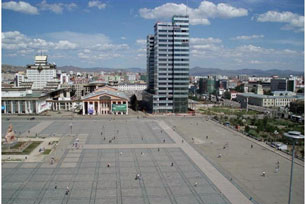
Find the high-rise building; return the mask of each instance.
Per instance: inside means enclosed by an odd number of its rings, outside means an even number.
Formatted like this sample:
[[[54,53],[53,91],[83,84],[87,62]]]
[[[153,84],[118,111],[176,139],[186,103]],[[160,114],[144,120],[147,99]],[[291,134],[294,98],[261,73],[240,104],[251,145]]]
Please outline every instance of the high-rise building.
[[[31,65],[27,65],[26,71],[26,75],[24,78],[24,82],[32,82],[32,89],[43,89],[47,87],[49,83],[54,83],[59,84],[59,81],[56,76],[56,65],[54,64],[48,64],[47,60],[47,56],[35,56],[35,64]]]
[[[152,111],[156,113],[169,112],[180,113],[187,112],[188,108],[188,96],[189,74],[189,20],[188,16],[173,16],[172,22],[157,22],[154,27],[154,36],[150,35],[147,38],[147,57],[148,87],[148,92],[152,94],[151,98],[152,102],[150,102]]]
[[[153,93],[154,93],[154,36],[152,35],[148,35],[147,38],[147,74],[148,78],[147,87],[148,92]]]
[[[277,79],[271,79],[271,91],[286,91],[287,89],[287,80],[285,79],[275,78]]]

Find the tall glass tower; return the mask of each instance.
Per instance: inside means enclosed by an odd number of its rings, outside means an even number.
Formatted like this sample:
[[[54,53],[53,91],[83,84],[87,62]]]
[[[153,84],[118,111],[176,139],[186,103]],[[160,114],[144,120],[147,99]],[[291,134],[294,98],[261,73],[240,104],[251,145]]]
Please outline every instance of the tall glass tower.
[[[149,87],[153,87],[153,91],[149,91],[152,95],[152,112],[159,113],[173,112],[174,113],[185,113],[188,109],[188,96],[189,74],[189,20],[188,16],[173,16],[172,22],[162,23],[164,22],[157,22],[154,27],[154,38],[150,34],[147,38],[147,53],[154,52],[154,56],[153,65],[147,62],[148,78],[149,83]],[[151,45],[153,39],[153,49]],[[147,60],[151,59],[148,55]]]

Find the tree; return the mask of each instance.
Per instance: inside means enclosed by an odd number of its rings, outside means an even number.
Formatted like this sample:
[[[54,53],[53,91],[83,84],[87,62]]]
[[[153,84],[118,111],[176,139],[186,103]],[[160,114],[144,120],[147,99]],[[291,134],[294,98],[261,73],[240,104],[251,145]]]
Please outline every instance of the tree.
[[[223,98],[224,97],[226,99],[231,99],[231,95],[229,91],[228,91],[224,92]]]
[[[244,91],[244,84],[242,84],[237,86],[236,85],[235,90],[238,92],[243,93]]]
[[[136,95],[135,94],[131,96],[130,101],[131,107],[134,111],[138,111],[138,101]]]

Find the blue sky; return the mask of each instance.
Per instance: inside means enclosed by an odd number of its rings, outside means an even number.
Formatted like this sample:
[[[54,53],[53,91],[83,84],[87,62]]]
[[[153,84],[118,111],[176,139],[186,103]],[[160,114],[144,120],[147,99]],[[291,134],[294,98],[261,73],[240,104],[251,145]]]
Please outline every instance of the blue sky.
[[[153,33],[153,27],[156,21],[169,21],[172,15],[189,13],[190,19],[190,39],[191,67],[198,66],[203,67],[229,69],[286,69],[302,71],[304,62],[304,0],[252,0],[230,1],[226,0],[220,1],[199,1],[195,0],[181,1],[147,0],[127,0],[55,1],[7,1],[3,0],[2,5],[2,64],[24,65],[33,63],[34,54],[42,52],[49,56],[49,62],[55,62],[58,66],[71,65],[82,67],[109,67],[113,68],[146,67],[146,47],[145,43],[146,35]]]

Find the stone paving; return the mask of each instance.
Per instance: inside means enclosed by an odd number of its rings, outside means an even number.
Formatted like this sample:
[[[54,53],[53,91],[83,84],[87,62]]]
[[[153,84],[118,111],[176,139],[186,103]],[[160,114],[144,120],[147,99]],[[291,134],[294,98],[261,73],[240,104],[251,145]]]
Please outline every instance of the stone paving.
[[[206,118],[189,118],[186,120],[183,118],[173,117],[164,119],[171,127],[176,126],[176,132],[192,145],[195,149],[211,163],[224,175],[235,185],[242,191],[255,199],[258,203],[265,204],[273,203],[282,204],[288,203],[288,197],[290,177],[291,157],[283,156],[274,152],[274,149],[271,151],[259,142],[253,142],[248,138],[241,136],[236,132],[223,126],[217,124],[211,120],[207,121]],[[291,203],[295,204],[304,203],[304,162],[298,160],[294,166],[293,190]],[[280,168],[278,173],[274,173],[277,161],[280,161]],[[265,177],[260,176],[264,170],[267,173]],[[197,144],[192,142],[192,137],[196,141],[201,141]],[[251,143],[254,147],[251,149]],[[227,146],[224,150],[225,143]],[[217,157],[221,154],[221,158]]]
[[[245,147],[241,145],[250,145],[249,141],[233,134],[202,118],[179,118],[171,117],[159,119],[151,118],[144,119],[118,117],[114,120],[110,118],[96,120],[92,119],[72,120],[72,132],[70,126],[71,120],[50,120],[48,126],[45,120],[28,121],[20,120],[2,121],[7,127],[10,122],[20,131],[24,132],[41,124],[45,126],[38,131],[40,136],[50,137],[54,136],[62,138],[55,150],[50,156],[54,156],[56,161],[54,165],[49,165],[49,157],[41,162],[2,162],[2,203],[110,203],[136,204],[141,203],[175,204],[202,203],[207,204],[248,203],[250,195],[257,199],[262,203],[287,203],[288,192],[286,188],[289,177],[286,173],[286,169],[280,171],[280,177],[276,177],[268,172],[266,179],[259,176],[262,166],[270,163],[269,158],[273,160],[280,159],[281,167],[289,169],[289,161],[283,161],[278,154],[268,151],[262,151],[255,145],[254,155],[257,154],[262,163],[253,169],[248,167],[249,152],[236,157],[236,151],[245,152]],[[224,152],[225,157],[219,160],[216,155],[228,140],[230,144],[229,154]],[[295,189],[293,203],[300,203],[304,196],[299,189]],[[261,193],[262,189],[268,191],[262,184],[271,188],[267,181],[276,183],[271,190],[272,194]],[[77,149],[71,145],[78,137],[81,148]],[[192,144],[192,137],[199,141],[198,145]],[[136,173],[141,175],[141,180],[135,180]],[[233,170],[243,176],[240,178],[234,174]],[[65,195],[66,187],[69,186],[69,194]],[[175,126],[176,132],[166,125]],[[210,139],[208,143],[204,138],[207,134]],[[257,164],[261,162],[251,156]],[[229,174],[234,180],[229,182]],[[238,189],[248,194],[241,194]],[[296,166],[299,177],[299,167]],[[235,181],[239,184],[236,189]],[[253,174],[249,179],[248,174]],[[182,136],[185,142],[181,142]],[[282,200],[277,199],[278,195]],[[303,181],[303,176],[299,180]],[[228,196],[228,192],[233,194]]]
[[[41,122],[35,121],[20,120],[16,121],[17,120],[10,121],[2,120],[2,137],[4,138],[5,135],[7,131],[9,124],[12,124],[13,126],[13,130],[16,131],[17,135],[18,136],[23,133],[27,132],[27,131],[35,126]]]
[[[52,156],[56,157],[56,163],[50,166],[48,158],[43,162],[3,162],[2,167],[2,203],[122,203],[126,204],[149,203],[165,204],[170,203],[217,203],[221,204],[230,203],[227,199],[209,179],[159,125],[156,121],[150,120],[130,119],[126,120],[107,120],[97,121],[93,120],[73,121],[72,133],[70,127],[71,121],[67,120],[55,121],[40,130],[40,135],[46,136],[61,135],[65,142],[65,147],[61,142]],[[16,127],[24,132],[38,125],[37,121],[30,126],[27,122],[21,121],[11,121]],[[72,143],[78,138],[81,148],[77,149],[72,147]],[[68,185],[70,190],[69,195],[64,195]],[[136,174],[140,174],[141,180],[135,180]],[[41,121],[42,126],[47,121]],[[112,138],[113,142],[109,143]]]

